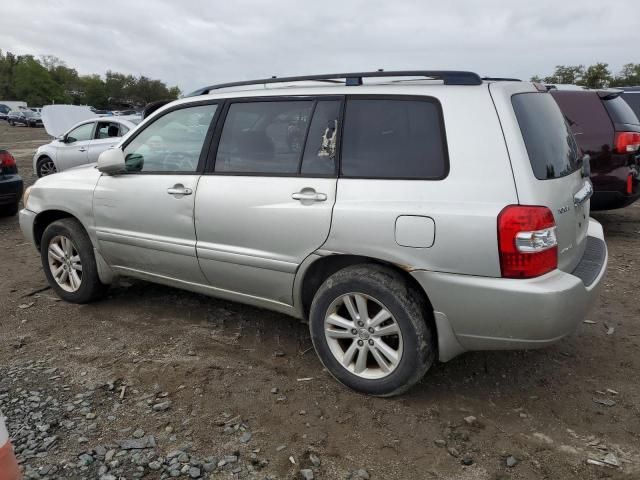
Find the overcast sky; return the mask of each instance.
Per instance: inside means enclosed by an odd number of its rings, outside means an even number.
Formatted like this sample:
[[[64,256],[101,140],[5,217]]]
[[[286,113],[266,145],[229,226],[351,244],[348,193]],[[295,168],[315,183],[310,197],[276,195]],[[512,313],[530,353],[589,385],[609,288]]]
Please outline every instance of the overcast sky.
[[[556,64],[589,64],[599,61],[608,62],[615,73],[624,63],[640,63],[640,33],[637,0],[618,0],[612,3],[599,0],[450,0],[446,1],[360,0],[267,0],[144,0],[0,0],[0,49],[18,54],[51,55],[59,57],[82,74],[100,73],[110,70],[158,78],[187,92],[212,83],[263,77],[378,69],[467,69],[485,75],[527,78],[535,74],[550,74]]]

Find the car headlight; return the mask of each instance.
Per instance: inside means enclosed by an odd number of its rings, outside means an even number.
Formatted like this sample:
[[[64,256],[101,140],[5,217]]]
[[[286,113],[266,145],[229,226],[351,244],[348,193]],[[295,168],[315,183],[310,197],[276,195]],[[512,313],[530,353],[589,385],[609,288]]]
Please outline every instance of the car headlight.
[[[23,198],[24,209],[28,208],[28,201],[30,193],[32,189],[32,186],[30,186],[24,191]]]

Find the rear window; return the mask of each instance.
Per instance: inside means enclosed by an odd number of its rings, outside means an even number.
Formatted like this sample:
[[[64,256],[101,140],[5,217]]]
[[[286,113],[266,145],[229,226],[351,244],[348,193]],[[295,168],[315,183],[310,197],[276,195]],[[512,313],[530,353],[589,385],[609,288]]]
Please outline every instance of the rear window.
[[[640,92],[636,93],[625,92],[622,96],[623,100],[629,105],[639,119],[640,117]]]
[[[542,93],[523,93],[512,96],[512,103],[528,154],[534,174],[540,180],[559,178],[571,174],[579,168],[580,164],[577,144],[558,106],[550,94]]]
[[[614,123],[636,125],[640,123],[637,116],[627,102],[626,103],[620,95],[612,99],[604,100],[603,103]]]
[[[349,99],[347,103],[344,122],[342,148],[342,175],[346,177],[398,179],[440,179],[446,176],[448,168],[441,111],[438,103],[434,100]]]

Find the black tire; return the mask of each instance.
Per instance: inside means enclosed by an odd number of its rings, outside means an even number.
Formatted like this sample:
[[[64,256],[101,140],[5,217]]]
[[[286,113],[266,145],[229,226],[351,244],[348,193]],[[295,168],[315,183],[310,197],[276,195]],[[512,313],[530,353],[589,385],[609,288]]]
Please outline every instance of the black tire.
[[[73,303],[88,303],[103,297],[108,289],[108,285],[103,284],[100,280],[93,250],[93,246],[85,230],[76,219],[66,218],[51,223],[45,230],[42,237],[40,249],[43,268],[49,284],[59,297],[66,301]],[[49,265],[48,250],[51,240],[58,236],[68,237],[73,243],[79,255],[82,266],[82,274],[80,286],[76,291],[72,292],[63,289],[54,278]]]
[[[313,344],[322,363],[339,382],[352,389],[367,394],[384,397],[398,395],[406,391],[421,379],[436,359],[436,335],[426,302],[423,296],[406,281],[401,274],[386,266],[371,264],[363,264],[345,268],[332,275],[321,285],[312,302],[310,313],[310,331]],[[333,354],[325,336],[325,316],[332,304],[343,295],[355,292],[364,294],[383,304],[393,316],[402,334],[403,348],[401,357],[395,369],[382,378],[374,379],[363,378],[353,373],[343,366]]]
[[[57,171],[53,162],[50,157],[46,156],[44,156],[39,159],[38,160],[36,166],[36,173],[39,179],[40,178],[49,174],[43,174],[42,171],[43,166],[47,163],[52,163],[54,170],[53,174]]]
[[[0,209],[0,217],[3,217],[14,216],[18,213],[19,209],[19,203],[14,203],[16,204],[1,206]]]
[[[15,123],[11,120],[9,120],[8,122],[10,126],[13,126],[11,127],[15,126]]]

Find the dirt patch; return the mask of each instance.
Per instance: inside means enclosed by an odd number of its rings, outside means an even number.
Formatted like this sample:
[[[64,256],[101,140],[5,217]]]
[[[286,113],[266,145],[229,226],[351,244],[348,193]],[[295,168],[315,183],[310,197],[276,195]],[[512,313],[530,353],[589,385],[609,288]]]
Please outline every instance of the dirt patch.
[[[0,407],[8,417],[9,432],[20,440],[29,431],[34,448],[23,448],[19,456],[34,478],[117,476],[155,478],[170,475],[168,454],[177,450],[189,454],[172,466],[199,468],[202,478],[300,478],[300,469],[310,469],[317,478],[420,479],[559,479],[640,478],[640,306],[637,295],[640,287],[640,206],[594,215],[604,226],[611,262],[602,296],[576,334],[553,347],[540,351],[469,353],[433,368],[416,388],[398,399],[376,399],[353,393],[338,385],[315,358],[306,326],[287,316],[138,281],[112,289],[106,300],[86,306],[61,303],[49,290],[28,295],[46,284],[37,252],[21,236],[16,218],[0,218]],[[31,161],[36,146],[47,141],[42,129],[12,128],[0,121],[0,146],[13,151],[27,186],[34,182]],[[137,428],[154,437],[155,447],[121,455],[124,460],[113,469],[104,459],[103,449],[121,451],[118,441],[132,438]],[[207,473],[203,466],[208,460],[236,456],[236,460]],[[56,419],[45,432],[38,431],[39,411]],[[606,457],[620,466],[587,463],[588,458],[601,463]],[[170,401],[167,410],[154,410],[153,404]],[[47,437],[58,438],[38,456]],[[148,466],[159,459],[163,461],[157,471]],[[181,476],[189,479],[189,468]]]

